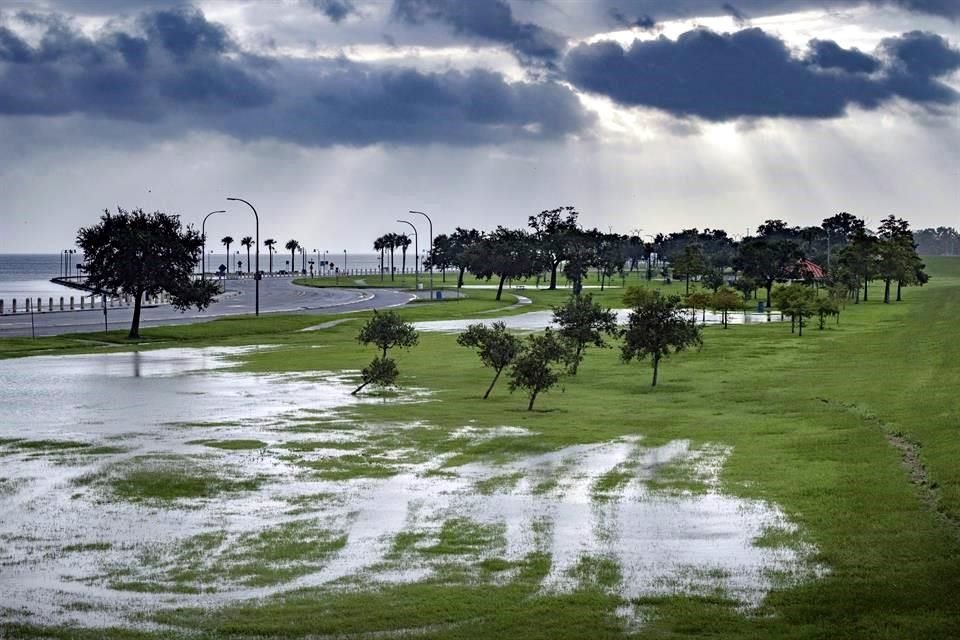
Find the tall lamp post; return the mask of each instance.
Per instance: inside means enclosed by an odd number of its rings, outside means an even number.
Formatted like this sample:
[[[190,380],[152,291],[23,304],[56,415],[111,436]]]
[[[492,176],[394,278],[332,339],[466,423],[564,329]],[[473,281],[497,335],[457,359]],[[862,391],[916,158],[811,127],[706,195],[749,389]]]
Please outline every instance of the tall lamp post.
[[[344,249],[343,254],[344,252],[344,272],[345,278],[347,275],[347,249]]]
[[[410,210],[409,213],[423,216],[428,220],[429,228],[429,247],[428,254],[431,258],[431,263],[429,271],[430,285],[430,298],[432,301],[434,297],[433,290],[433,264],[432,255],[433,241],[432,220],[426,213],[414,210]]]
[[[242,202],[248,206],[252,211],[255,217],[256,229],[256,267],[254,276],[255,282],[255,315],[259,316],[259,288],[261,277],[261,272],[259,268],[260,253],[259,228],[259,216],[254,206],[244,199],[232,197],[227,197],[227,201],[237,201]]]
[[[209,213],[203,218],[201,228],[202,243],[201,264],[201,279],[205,281],[205,274],[206,270],[205,261],[206,252],[205,247],[205,223],[210,216],[221,213],[226,213],[226,210],[216,210]]]
[[[419,274],[417,266],[417,258],[419,257],[418,242],[418,236],[416,228],[412,223],[406,220],[398,219],[397,222],[406,224],[411,227],[413,231],[415,248],[415,288],[419,290],[419,280],[418,278]]]

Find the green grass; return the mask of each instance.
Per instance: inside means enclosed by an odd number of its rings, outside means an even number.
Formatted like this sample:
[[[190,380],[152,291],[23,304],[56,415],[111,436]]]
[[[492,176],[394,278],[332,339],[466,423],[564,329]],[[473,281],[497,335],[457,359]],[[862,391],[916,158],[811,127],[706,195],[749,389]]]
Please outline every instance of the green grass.
[[[105,479],[113,494],[119,498],[133,502],[150,501],[171,501],[183,499],[212,498],[223,493],[255,490],[262,484],[263,478],[239,478],[225,477],[222,472],[215,472],[189,459],[168,457],[156,459],[149,457],[141,457],[132,460],[110,471],[97,474],[86,484],[95,483]]]
[[[455,346],[455,337],[423,333],[419,347],[396,353],[403,386],[431,389],[430,401],[417,403],[378,402],[353,406],[337,415],[355,426],[420,422],[424,427],[370,433],[364,454],[314,461],[316,472],[343,479],[396,472],[397,461],[377,460],[377,452],[393,447],[424,455],[453,454],[448,466],[471,462],[498,463],[579,443],[601,442],[641,434],[647,447],[687,438],[694,450],[713,443],[730,449],[719,482],[726,493],[775,503],[799,530],[766,529],[754,544],[767,547],[811,545],[828,574],[796,585],[786,577],[755,611],[743,611],[723,591],[638,598],[625,603],[615,592],[619,581],[629,579],[610,558],[584,557],[572,573],[579,586],[573,593],[545,594],[539,584],[550,568],[549,553],[532,554],[516,565],[497,556],[498,534],[468,521],[444,523],[438,536],[406,531],[394,541],[396,551],[438,561],[471,556],[476,548],[494,552],[475,566],[496,580],[444,573],[414,584],[342,589],[312,589],[218,609],[177,609],[152,616],[198,637],[293,637],[411,632],[425,638],[622,638],[630,628],[638,638],[933,639],[960,637],[960,405],[956,399],[960,381],[960,259],[927,259],[934,280],[922,289],[906,289],[903,303],[847,305],[838,324],[821,331],[811,326],[800,339],[783,324],[707,328],[704,348],[665,360],[659,387],[650,389],[650,366],[620,364],[616,350],[591,350],[575,377],[537,400],[540,411],[526,412],[524,399],[499,385],[488,401],[480,400],[489,376],[472,351]],[[271,328],[251,319],[158,331],[152,339],[185,344],[270,343],[280,348],[243,356],[240,369],[255,372],[300,372],[359,368],[374,355],[354,341],[363,313],[350,322],[315,334],[296,331],[318,319],[290,316]],[[409,320],[453,317],[498,308],[489,291],[473,300],[419,305],[400,311]],[[245,539],[239,565],[259,559],[266,568],[236,578],[284,580],[269,545],[296,545],[300,533],[266,542]],[[508,425],[528,428],[536,435],[461,442],[449,436],[468,422],[479,429]],[[655,479],[663,490],[704,490],[684,465],[667,465]],[[1,634],[71,636],[64,629],[44,630],[0,625]],[[538,308],[556,304],[565,293],[526,291]],[[903,454],[889,438],[914,443],[915,469],[905,469]],[[627,469],[604,478],[597,490],[614,491],[629,479]],[[623,605],[641,616],[643,623],[632,629],[613,613]],[[508,491],[514,481],[506,472],[477,491]],[[330,531],[317,545],[337,544],[339,534]],[[303,345],[327,344],[321,356]],[[105,630],[105,637],[123,637],[131,632]]]

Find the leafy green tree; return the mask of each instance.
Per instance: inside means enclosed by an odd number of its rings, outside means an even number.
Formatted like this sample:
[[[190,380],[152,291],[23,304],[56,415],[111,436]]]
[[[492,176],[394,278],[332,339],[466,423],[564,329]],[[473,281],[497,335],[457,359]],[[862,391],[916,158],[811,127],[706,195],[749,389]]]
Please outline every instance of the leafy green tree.
[[[479,278],[489,279],[494,276],[500,277],[495,300],[500,301],[504,284],[507,279],[530,277],[540,272],[542,267],[541,256],[532,236],[521,230],[514,230],[499,226],[494,232],[483,237],[480,241],[473,244],[467,249],[467,259],[470,271]]]
[[[272,263],[273,265],[273,255],[276,251],[275,246],[277,241],[273,238],[269,238],[264,240],[263,244],[267,247],[269,256],[269,271],[272,275],[273,271]]]
[[[714,293],[715,293],[726,283],[721,269],[713,268],[704,273],[702,279],[702,284]]]
[[[604,290],[606,280],[617,274],[623,276],[625,264],[627,260],[625,250],[627,243],[626,237],[615,234],[607,234],[599,233],[596,237],[597,247],[595,265],[600,274],[600,290]]]
[[[563,274],[572,284],[574,294],[579,295],[582,290],[584,278],[588,275],[590,267],[596,265],[598,261],[599,239],[599,232],[587,232],[579,231],[571,232],[567,235],[566,252],[566,259],[563,265]]]
[[[884,281],[884,303],[889,304],[891,296],[891,282],[897,281],[897,301],[901,301],[901,289],[904,284],[910,285],[919,282],[918,274],[924,267],[917,253],[912,232],[907,221],[891,215],[884,219],[878,230],[877,263],[878,274]]]
[[[466,330],[458,336],[457,341],[459,345],[476,349],[483,365],[495,369],[495,375],[482,398],[487,399],[494,387],[502,371],[515,360],[521,350],[521,341],[514,335],[507,332],[504,322],[496,322],[490,328],[482,323],[470,324]]]
[[[387,311],[379,312],[374,310],[372,315],[361,329],[357,338],[358,342],[365,345],[374,344],[380,349],[384,358],[388,356],[388,350],[395,347],[408,348],[415,346],[418,342],[418,335],[413,325],[402,320],[401,316],[395,311]]]
[[[648,288],[635,285],[627,287],[622,297],[623,305],[628,308],[634,309],[648,302],[653,296],[655,292]]]
[[[841,266],[857,276],[863,288],[863,301],[868,302],[868,283],[877,275],[879,239],[863,227],[854,231],[849,243],[841,252],[839,261]],[[860,303],[859,284],[856,289],[857,295],[855,305]]]
[[[673,353],[682,351],[689,347],[702,345],[701,332],[695,321],[689,320],[686,316],[679,296],[664,296],[655,291],[648,299],[632,310],[629,317],[628,324],[623,334],[624,342],[621,348],[621,356],[624,362],[651,358],[653,371],[652,386],[657,384],[660,361]]]
[[[152,297],[167,291],[174,307],[182,311],[194,305],[200,311],[208,306],[217,292],[218,284],[208,281],[195,281],[191,275],[203,246],[203,239],[197,230],[191,227],[183,229],[177,216],[159,212],[147,213],[140,208],[129,212],[119,208],[116,214],[105,211],[99,222],[93,226],[81,228],[77,235],[77,243],[84,255],[88,284],[98,292],[130,295],[134,301],[134,310],[128,339],[139,339],[139,327],[144,296]]]
[[[570,373],[576,376],[579,365],[583,358],[583,352],[587,346],[604,347],[606,343],[603,337],[616,335],[618,330],[616,314],[609,309],[604,309],[600,304],[593,301],[592,294],[587,294],[582,296],[572,295],[563,305],[553,308],[553,318],[558,327],[558,334],[570,343],[571,355],[568,364]]]
[[[370,364],[363,368],[361,372],[361,384],[350,393],[356,395],[367,386],[371,384],[383,387],[387,387],[394,386],[399,373],[396,363],[390,358],[376,356]]]
[[[816,292],[808,286],[794,283],[787,286],[778,287],[774,292],[773,299],[778,309],[784,314],[790,316],[792,334],[799,326],[799,334],[801,338],[805,324],[805,319],[813,315],[816,308]]]
[[[741,293],[745,302],[749,301],[757,287],[756,283],[750,277],[740,277],[733,284],[734,289]]]
[[[557,285],[557,273],[560,263],[569,259],[570,243],[573,238],[582,232],[577,220],[579,215],[573,206],[565,206],[550,210],[544,210],[539,215],[528,217],[528,225],[531,230],[544,259],[544,266],[550,269],[550,279],[549,290],[555,290]]]
[[[741,310],[744,308],[744,302],[738,292],[725,286],[718,289],[710,298],[708,304],[715,310],[721,313],[722,328],[726,329],[728,325],[728,315],[730,311]]]
[[[840,305],[838,300],[832,296],[818,296],[814,302],[814,313],[818,316],[819,330],[825,330],[826,317],[839,317],[840,311]]]
[[[442,276],[442,282],[445,282],[445,273],[446,269],[452,266],[454,258],[454,250],[453,243],[449,235],[445,234],[441,234],[434,237],[432,249],[424,260],[422,265],[423,269],[440,269]]]
[[[702,310],[702,321],[705,322],[705,315],[707,307],[710,305],[713,297],[708,291],[700,290],[686,295],[684,299],[685,304],[691,309],[693,310],[693,317],[695,320],[697,308]]]
[[[744,275],[763,286],[766,291],[766,303],[769,307],[772,301],[771,296],[774,283],[778,280],[786,280],[803,255],[796,243],[791,240],[761,237],[743,239],[735,263]],[[772,228],[780,229],[779,221],[768,221]]]
[[[394,384],[398,374],[396,363],[388,357],[388,350],[395,347],[408,348],[415,346],[418,342],[418,334],[412,325],[403,321],[399,314],[393,311],[379,312],[374,310],[373,314],[361,329],[357,338],[358,342],[365,345],[374,343],[381,352],[361,373],[361,385],[351,393],[355,395],[369,384],[376,384],[380,386],[390,386]]]
[[[536,399],[539,394],[547,391],[559,381],[559,373],[552,366],[567,360],[568,354],[567,346],[557,333],[548,328],[541,334],[531,334],[526,339],[520,353],[513,362],[510,374],[510,392],[520,389],[525,390],[529,397],[528,410],[532,410]]]
[[[458,276],[457,285],[458,289],[462,287],[464,282],[464,274],[469,269],[471,258],[473,254],[472,248],[476,245],[481,242],[485,234],[475,229],[465,229],[457,227],[454,232],[450,237],[450,264],[458,269]]]
[[[685,278],[685,294],[689,294],[690,282],[691,277],[701,276],[706,271],[706,261],[702,249],[699,244],[688,244],[684,249],[682,254],[674,261],[673,265],[674,275]]]

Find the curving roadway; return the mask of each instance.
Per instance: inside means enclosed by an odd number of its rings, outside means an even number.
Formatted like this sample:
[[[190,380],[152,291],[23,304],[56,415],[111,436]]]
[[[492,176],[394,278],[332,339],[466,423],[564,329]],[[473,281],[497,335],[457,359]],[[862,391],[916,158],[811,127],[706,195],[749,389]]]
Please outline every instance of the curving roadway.
[[[360,290],[336,288],[315,288],[295,285],[288,278],[265,278],[260,285],[260,314],[269,313],[331,314],[404,305],[415,298],[412,294],[387,289],[372,289]],[[225,294],[203,311],[198,311],[194,308],[182,313],[168,305],[149,306],[142,308],[141,327],[197,323],[228,316],[253,314],[255,306],[254,280],[227,280]],[[33,313],[33,329],[30,314],[0,315],[0,337],[31,336],[34,330],[37,337],[71,333],[100,331],[104,329],[104,315],[102,309]],[[107,324],[110,330],[129,328],[132,317],[132,307],[107,308]]]

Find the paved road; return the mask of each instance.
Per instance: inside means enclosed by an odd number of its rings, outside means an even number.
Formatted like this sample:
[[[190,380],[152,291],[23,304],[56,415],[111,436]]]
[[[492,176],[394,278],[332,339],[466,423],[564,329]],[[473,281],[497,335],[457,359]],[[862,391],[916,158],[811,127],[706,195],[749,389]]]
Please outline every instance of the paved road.
[[[410,294],[396,291],[375,289],[361,290],[305,287],[294,285],[289,279],[276,278],[261,280],[260,295],[260,313],[294,313],[327,314],[404,305],[414,297]],[[192,309],[182,313],[167,305],[143,308],[141,318],[142,327],[203,322],[216,318],[234,315],[253,314],[255,305],[254,284],[252,280],[227,281],[226,293],[202,313]],[[0,317],[0,337],[31,336],[34,330],[38,337],[69,333],[101,331],[104,327],[104,315],[102,309],[33,314],[33,329],[30,314],[6,315]],[[107,308],[107,322],[110,329],[128,329],[132,318],[132,308]]]

